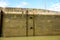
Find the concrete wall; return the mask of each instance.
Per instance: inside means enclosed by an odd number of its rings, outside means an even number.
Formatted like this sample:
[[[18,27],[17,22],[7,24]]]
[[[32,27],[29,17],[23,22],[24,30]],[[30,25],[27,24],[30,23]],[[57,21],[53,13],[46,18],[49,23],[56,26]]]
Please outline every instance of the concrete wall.
[[[56,14],[60,12],[48,11],[47,10],[44,11],[44,10],[42,11],[42,10],[39,10],[37,9],[37,10],[36,9],[23,9],[20,11],[19,12],[16,12],[17,11],[13,12],[11,11],[9,12],[9,11],[6,11],[7,9],[3,10],[4,11],[4,14],[3,14],[3,36],[5,36],[5,37],[7,36],[7,37],[15,37],[15,36],[39,36],[40,35],[41,36],[41,35],[60,35],[60,15]],[[17,8],[16,10],[18,10]],[[45,11],[45,14],[44,14]],[[48,13],[46,14],[46,13]],[[9,9],[9,8],[8,8]],[[20,10],[20,9],[19,10]],[[53,13],[53,14],[52,14]],[[48,14],[48,15],[47,15]]]
[[[26,36],[26,16],[24,14],[24,16],[16,14],[6,14],[5,16],[4,14],[3,23],[3,36]]]

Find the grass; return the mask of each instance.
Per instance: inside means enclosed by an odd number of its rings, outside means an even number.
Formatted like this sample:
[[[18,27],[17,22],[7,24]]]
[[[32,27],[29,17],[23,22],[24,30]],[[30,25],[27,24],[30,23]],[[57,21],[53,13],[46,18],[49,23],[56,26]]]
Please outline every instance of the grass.
[[[0,40],[60,40],[60,36],[33,36],[31,37],[10,37],[6,38],[4,37],[5,38],[0,38]]]

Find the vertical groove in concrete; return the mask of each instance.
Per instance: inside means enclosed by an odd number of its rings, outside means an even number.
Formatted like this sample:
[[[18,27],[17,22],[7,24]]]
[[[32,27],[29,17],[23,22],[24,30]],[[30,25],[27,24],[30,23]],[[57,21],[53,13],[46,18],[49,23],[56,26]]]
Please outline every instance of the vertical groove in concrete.
[[[28,9],[26,12],[26,36],[28,36]]]
[[[33,36],[35,36],[35,17],[33,12]]]

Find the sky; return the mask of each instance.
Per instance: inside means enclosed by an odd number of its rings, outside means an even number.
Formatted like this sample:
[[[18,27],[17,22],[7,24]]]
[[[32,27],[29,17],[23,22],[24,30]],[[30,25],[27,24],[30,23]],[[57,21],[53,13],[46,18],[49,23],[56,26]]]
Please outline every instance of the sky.
[[[12,7],[25,8],[33,8],[44,9],[56,11],[60,11],[60,0],[0,0],[0,7]]]

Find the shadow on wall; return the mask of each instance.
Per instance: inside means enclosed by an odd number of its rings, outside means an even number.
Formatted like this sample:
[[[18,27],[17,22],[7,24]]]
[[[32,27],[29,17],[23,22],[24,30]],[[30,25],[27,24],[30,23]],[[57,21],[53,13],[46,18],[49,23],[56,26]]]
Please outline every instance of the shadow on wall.
[[[0,37],[2,37],[2,29],[3,17],[3,11],[1,9],[0,16]]]

